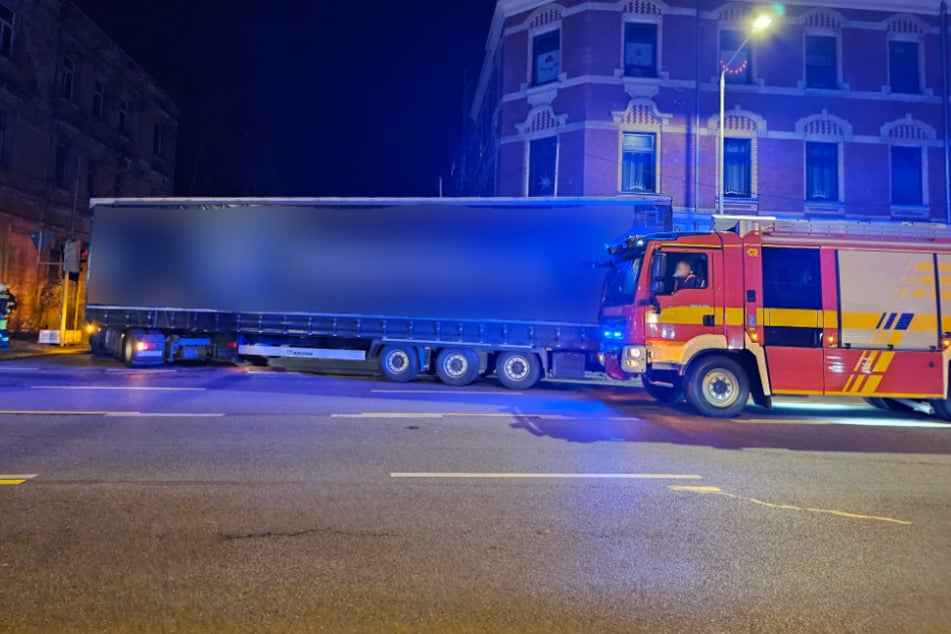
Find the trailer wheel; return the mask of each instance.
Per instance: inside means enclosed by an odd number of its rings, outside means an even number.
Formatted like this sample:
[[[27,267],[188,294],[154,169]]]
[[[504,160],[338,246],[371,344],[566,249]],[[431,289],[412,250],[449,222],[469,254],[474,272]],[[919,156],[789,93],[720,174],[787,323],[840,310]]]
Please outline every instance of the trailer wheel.
[[[470,349],[444,349],[438,354],[436,362],[436,373],[443,383],[453,386],[464,386],[473,382],[478,376],[480,368],[480,362],[478,354]]]
[[[724,356],[711,356],[700,359],[689,369],[685,395],[688,402],[702,414],[709,417],[726,418],[737,416],[745,407],[750,395],[750,383],[745,371],[736,361]]]
[[[418,355],[415,349],[411,347],[395,346],[387,346],[382,349],[379,359],[381,372],[391,381],[402,383],[413,381],[417,377],[419,369]]]
[[[121,353],[121,360],[127,367],[134,367],[136,361],[135,356],[137,341],[133,331],[127,331],[123,337]]]
[[[496,362],[496,373],[501,384],[507,388],[514,390],[527,390],[535,386],[541,378],[542,370],[540,360],[536,354],[527,352],[505,352],[500,354]]]
[[[680,401],[684,395],[683,381],[679,376],[671,377],[671,381],[656,381],[645,376],[642,381],[644,389],[648,394],[657,401],[664,404],[671,404]]]

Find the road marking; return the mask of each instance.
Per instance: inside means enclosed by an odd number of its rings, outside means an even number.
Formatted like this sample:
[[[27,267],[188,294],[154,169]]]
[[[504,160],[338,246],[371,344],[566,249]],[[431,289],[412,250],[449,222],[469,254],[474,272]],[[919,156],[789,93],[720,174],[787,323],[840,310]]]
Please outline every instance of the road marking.
[[[39,367],[6,367],[0,366],[0,372],[13,372],[32,371],[36,371],[40,369]]]
[[[157,417],[180,418],[217,418],[226,416],[226,413],[187,413],[165,412],[115,412],[104,415],[110,417]]]
[[[668,485],[668,488],[675,491],[687,491],[705,493],[714,493],[721,492],[721,488],[714,486],[700,486],[678,485]]]
[[[124,411],[82,411],[60,410],[0,410],[0,415],[15,416],[92,416],[115,417],[181,417],[185,418],[192,417],[222,417],[227,414],[221,413],[190,413],[168,412],[146,412]]]
[[[28,480],[35,478],[37,474],[32,474],[28,475],[0,475],[0,486],[16,486],[22,484]]]
[[[417,390],[411,389],[371,389],[370,393],[393,394],[443,394],[489,396],[494,395],[517,396],[524,396],[525,392],[505,391],[451,390],[444,390],[434,389],[430,390],[422,389]]]
[[[83,390],[96,391],[100,390],[107,391],[168,391],[177,392],[206,391],[207,388],[201,387],[157,387],[135,386],[97,386],[93,385],[81,386],[63,386],[38,385],[30,387],[31,389],[44,390]]]
[[[684,480],[700,480],[703,476],[692,474],[666,474],[644,473],[506,473],[450,472],[395,472],[390,474],[390,478],[401,479],[549,479],[661,479]]]
[[[749,502],[772,509],[800,511],[821,514],[828,514],[845,518],[878,521],[903,525],[911,525],[910,521],[880,516],[867,515],[835,510],[810,507],[803,507],[787,504],[780,504],[768,502],[754,498],[741,496],[724,491],[717,487],[689,487],[668,485],[669,489],[677,491],[687,491],[705,494],[719,495],[730,498]]]

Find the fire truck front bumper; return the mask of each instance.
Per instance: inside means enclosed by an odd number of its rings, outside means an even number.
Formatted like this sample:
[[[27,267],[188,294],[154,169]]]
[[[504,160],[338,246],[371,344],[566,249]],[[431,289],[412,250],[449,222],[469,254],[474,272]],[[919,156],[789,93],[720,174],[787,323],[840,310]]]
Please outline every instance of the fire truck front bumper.
[[[629,378],[633,375],[640,375],[647,372],[647,366],[648,354],[646,346],[630,345],[619,349],[607,350],[603,353],[603,361],[607,375],[617,380],[624,380]]]

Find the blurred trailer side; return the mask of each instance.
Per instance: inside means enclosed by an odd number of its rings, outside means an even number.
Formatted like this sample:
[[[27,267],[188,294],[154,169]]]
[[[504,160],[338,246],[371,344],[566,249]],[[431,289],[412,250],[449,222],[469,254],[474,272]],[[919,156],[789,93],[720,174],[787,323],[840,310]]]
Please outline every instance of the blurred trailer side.
[[[395,381],[410,381],[420,372],[433,371],[446,383],[463,386],[481,374],[496,371],[504,385],[524,390],[545,376],[581,377],[594,360],[600,344],[598,320],[604,272],[591,264],[604,257],[604,245],[628,233],[669,229],[669,199],[623,199],[234,199],[134,199],[94,200],[86,317],[93,331],[94,352],[113,355],[130,365],[282,357],[363,361],[376,358],[383,373]]]

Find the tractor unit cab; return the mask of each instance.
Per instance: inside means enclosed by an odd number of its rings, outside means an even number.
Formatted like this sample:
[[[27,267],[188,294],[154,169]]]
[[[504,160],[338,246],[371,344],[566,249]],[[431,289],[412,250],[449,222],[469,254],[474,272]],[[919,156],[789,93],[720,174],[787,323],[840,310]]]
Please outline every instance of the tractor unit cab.
[[[607,373],[615,379],[640,378],[647,392],[660,401],[671,402],[684,398],[702,414],[718,417],[738,416],[750,399],[769,408],[774,395],[815,395],[862,397],[879,406],[930,412],[942,418],[951,418],[947,397],[951,339],[951,230],[941,225],[790,220],[718,217],[713,231],[705,233],[662,233],[628,238],[610,247],[611,268],[605,287],[601,313],[602,355]]]

